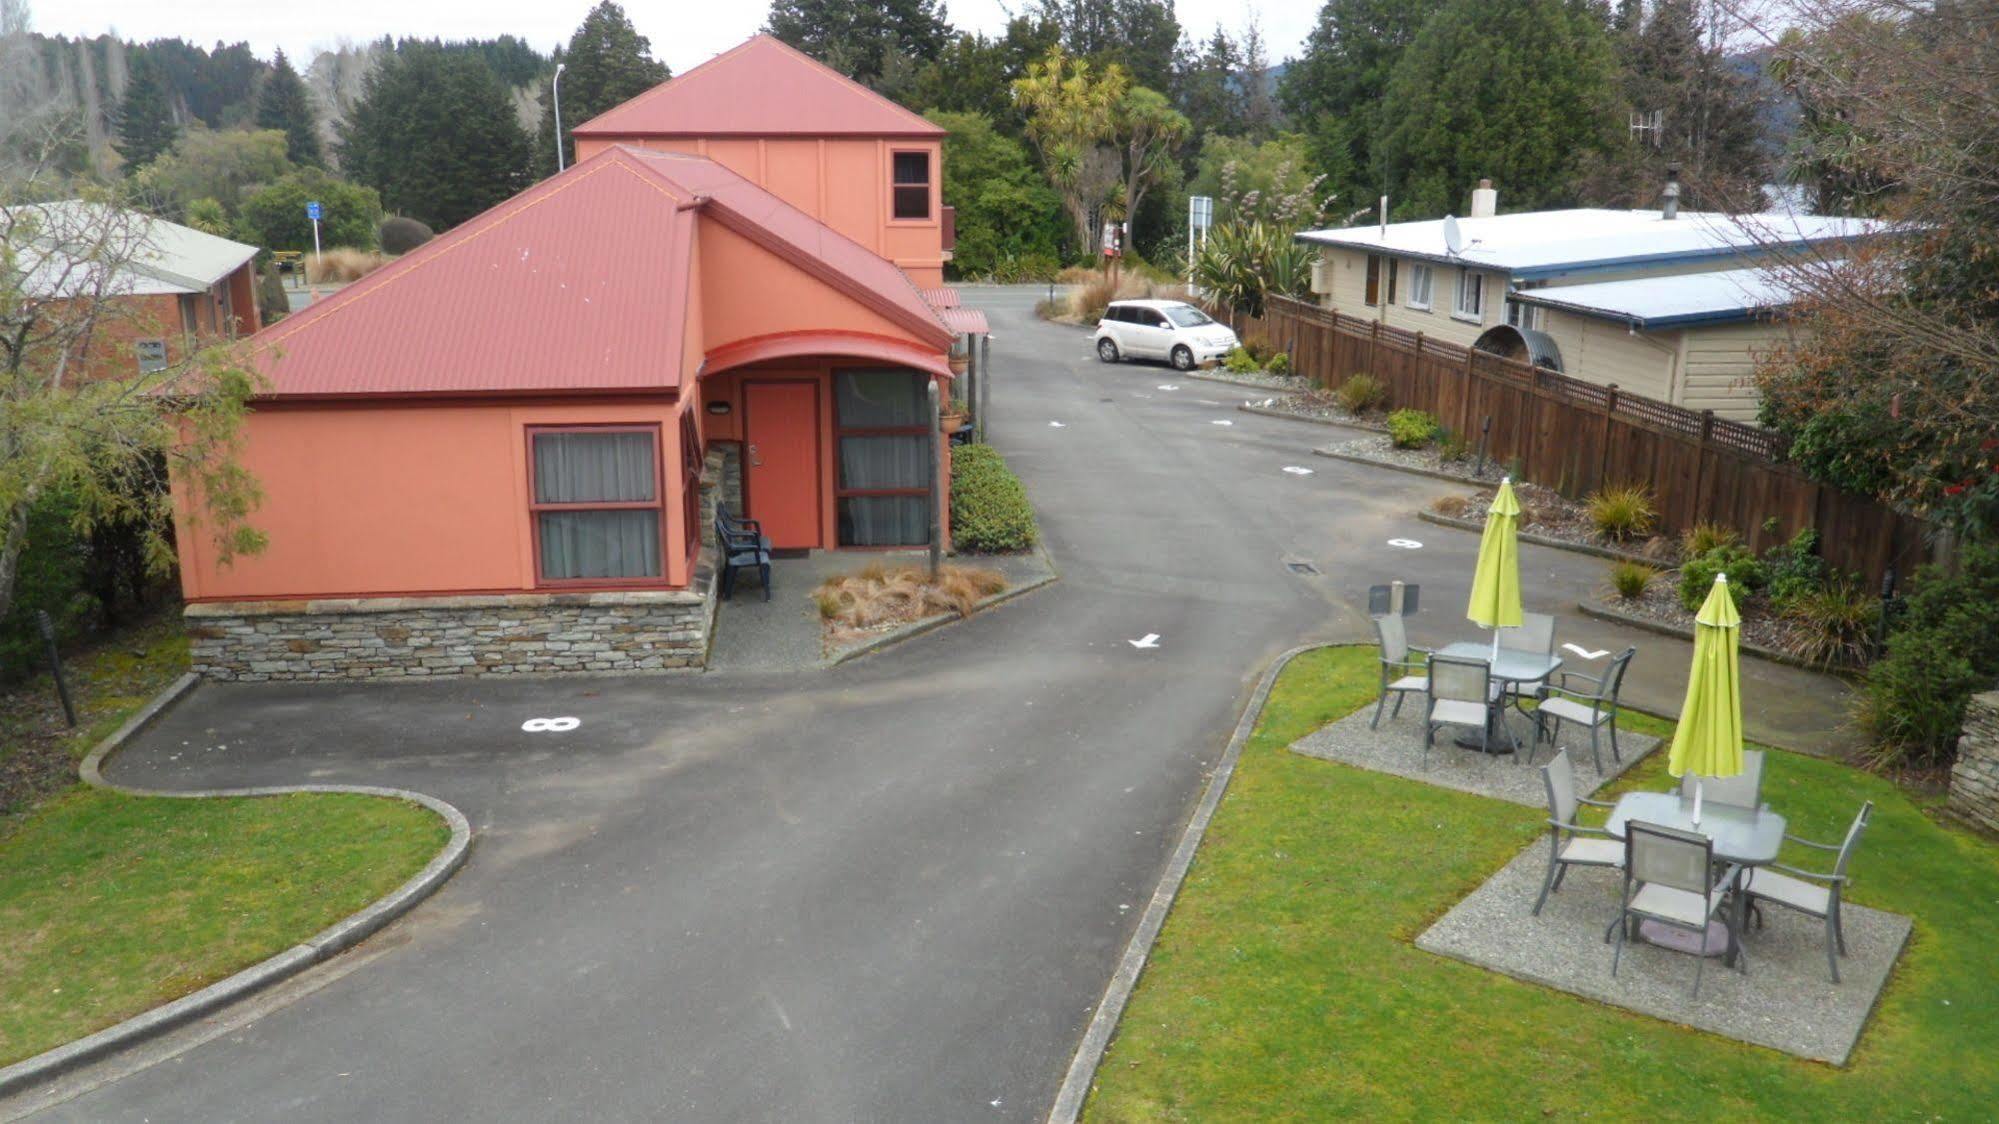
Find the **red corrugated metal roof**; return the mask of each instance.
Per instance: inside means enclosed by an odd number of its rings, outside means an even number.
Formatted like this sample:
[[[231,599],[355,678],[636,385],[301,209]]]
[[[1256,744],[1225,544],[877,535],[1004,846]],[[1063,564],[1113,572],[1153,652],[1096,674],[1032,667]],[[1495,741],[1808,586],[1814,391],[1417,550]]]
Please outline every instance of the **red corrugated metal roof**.
[[[573,128],[573,137],[700,136],[857,136],[943,137],[943,129],[770,36],[760,35]]]
[[[958,307],[960,303],[960,296],[954,288],[946,287],[923,289],[922,294],[926,302],[936,309],[945,309]]]
[[[956,334],[987,334],[989,330],[987,319],[983,311],[976,309],[955,307],[941,310],[940,317],[948,328]]]
[[[516,196],[248,340],[249,360],[266,376],[272,396],[571,393],[673,390],[679,386],[694,222],[703,212],[899,324],[942,352],[952,336],[897,267],[710,160],[616,146]]]

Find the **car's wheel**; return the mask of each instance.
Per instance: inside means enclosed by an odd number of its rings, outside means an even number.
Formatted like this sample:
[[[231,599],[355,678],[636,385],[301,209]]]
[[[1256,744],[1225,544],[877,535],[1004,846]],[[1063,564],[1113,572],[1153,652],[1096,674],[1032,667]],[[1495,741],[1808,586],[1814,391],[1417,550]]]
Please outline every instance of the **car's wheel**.
[[[1116,342],[1109,338],[1102,338],[1097,343],[1096,350],[1100,361],[1107,363],[1115,363],[1119,361],[1120,355]]]
[[[1170,355],[1172,366],[1176,369],[1182,371],[1192,371],[1196,366],[1192,350],[1184,345],[1174,347]]]

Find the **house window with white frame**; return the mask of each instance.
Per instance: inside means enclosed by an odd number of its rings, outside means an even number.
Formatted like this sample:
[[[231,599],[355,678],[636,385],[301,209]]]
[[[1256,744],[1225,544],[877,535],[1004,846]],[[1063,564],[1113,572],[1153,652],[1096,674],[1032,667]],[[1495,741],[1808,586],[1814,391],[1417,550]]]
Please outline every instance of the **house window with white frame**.
[[[1543,329],[1543,310],[1538,306],[1527,304],[1509,298],[1506,302],[1506,322],[1517,329],[1538,331]]]
[[[1433,271],[1430,265],[1419,263],[1412,263],[1406,306],[1413,310],[1429,311],[1431,307],[1433,282]]]
[[[1483,311],[1483,275],[1470,269],[1460,268],[1457,284],[1453,314],[1455,318],[1482,323]]]

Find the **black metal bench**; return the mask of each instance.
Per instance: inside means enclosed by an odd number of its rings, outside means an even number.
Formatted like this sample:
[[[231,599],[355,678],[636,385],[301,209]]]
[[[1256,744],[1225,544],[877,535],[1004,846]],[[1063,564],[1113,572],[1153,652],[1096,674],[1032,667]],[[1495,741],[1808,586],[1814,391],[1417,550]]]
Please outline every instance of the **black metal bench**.
[[[720,550],[722,571],[720,592],[724,600],[731,599],[737,571],[754,568],[758,571],[766,602],[771,597],[771,541],[762,533],[759,521],[734,517],[725,504],[717,503],[716,508],[716,535]]]

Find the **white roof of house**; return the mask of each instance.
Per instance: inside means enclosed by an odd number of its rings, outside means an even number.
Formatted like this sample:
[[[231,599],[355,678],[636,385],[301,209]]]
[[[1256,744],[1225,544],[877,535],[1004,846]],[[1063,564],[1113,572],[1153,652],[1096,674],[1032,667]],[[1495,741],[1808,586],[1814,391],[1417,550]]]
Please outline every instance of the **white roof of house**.
[[[1789,270],[1778,266],[1736,269],[1524,290],[1509,294],[1512,300],[1626,322],[1640,329],[1747,319],[1791,303],[1795,294],[1795,281]]]
[[[1882,234],[1889,226],[1877,220],[1794,214],[1753,214],[1737,216],[1684,211],[1669,221],[1657,210],[1615,210],[1583,208],[1455,219],[1462,238],[1461,251],[1453,256],[1445,242],[1445,219],[1303,232],[1296,236],[1304,241],[1509,271],[1515,280],[1545,279],[1582,272],[1653,266],[1732,256],[1765,248],[1798,247]]]
[[[25,291],[44,298],[100,291],[125,295],[203,292],[256,255],[258,248],[158,218],[79,200],[18,205],[5,211],[5,217],[22,224],[33,235],[21,237],[15,249]],[[109,285],[98,285],[107,264],[116,271]]]

